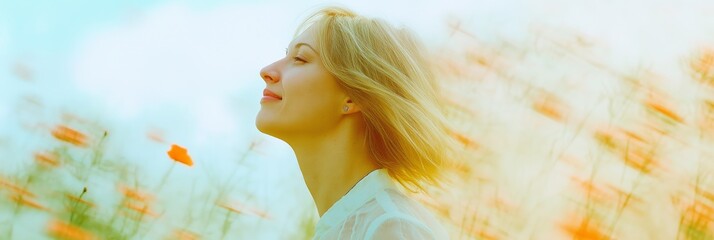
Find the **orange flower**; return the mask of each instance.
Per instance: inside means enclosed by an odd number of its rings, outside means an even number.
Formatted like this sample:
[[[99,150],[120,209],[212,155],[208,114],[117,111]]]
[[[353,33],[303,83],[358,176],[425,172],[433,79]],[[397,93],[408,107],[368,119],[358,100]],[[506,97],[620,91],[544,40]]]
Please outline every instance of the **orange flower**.
[[[85,205],[90,207],[94,207],[96,205],[93,203],[88,201],[73,195],[66,193],[65,196],[73,202],[81,203]]]
[[[27,190],[7,180],[0,179],[0,186],[2,186],[14,192],[16,193],[14,194],[25,195],[31,197],[35,197],[35,195]]]
[[[52,131],[52,135],[59,140],[78,146],[83,147],[87,145],[86,141],[87,137],[82,133],[78,131],[63,125],[59,125]]]
[[[556,121],[563,121],[565,113],[564,105],[558,101],[553,99],[547,98],[539,102],[534,102],[531,107],[536,111],[543,115]]]
[[[547,91],[542,91],[533,101],[531,106],[534,110],[544,116],[556,121],[562,121],[565,119],[566,111],[566,105],[559,97],[552,93]]]
[[[236,206],[232,206],[226,203],[221,203],[217,205],[221,206],[220,207],[224,208],[229,211],[232,212],[239,214],[240,214],[244,211],[243,210]]]
[[[602,230],[591,217],[574,216],[566,219],[559,225],[572,239],[584,239],[588,240],[593,239],[610,239]]]
[[[653,100],[650,99],[645,102],[645,105],[655,111],[674,121],[681,123],[684,121],[682,117],[669,108],[668,108],[661,102],[657,102]]]
[[[165,142],[163,136],[163,132],[157,129],[152,129],[147,133],[147,137],[154,142],[163,143]]]
[[[475,149],[479,148],[479,144],[474,140],[463,134],[456,132],[452,132],[452,136],[458,141],[466,147],[466,148],[471,149]]]
[[[134,200],[146,202],[149,201],[153,199],[153,197],[145,193],[143,193],[138,190],[132,189],[123,185],[120,184],[118,187],[120,192],[125,196],[129,198]]]
[[[57,220],[52,220],[48,226],[47,229],[48,234],[54,237],[58,238],[74,240],[84,240],[95,239],[95,237],[90,233],[77,227],[68,224]]]
[[[233,204],[229,204],[224,202],[225,203],[220,203],[218,204],[219,206],[228,210],[239,214],[244,213],[251,213],[251,214],[265,219],[269,219],[272,218],[270,214],[266,212],[259,209],[250,207],[243,204],[239,202],[237,202]]]
[[[631,149],[629,149],[623,153],[621,160],[623,160],[625,164],[633,169],[647,174],[651,173],[656,168],[662,168],[654,154],[650,153],[644,148],[635,146]]]
[[[475,63],[484,67],[490,67],[492,64],[488,57],[478,53],[481,53],[478,51],[470,51],[465,54],[465,56],[467,61],[473,63]]]
[[[700,200],[695,200],[695,202],[687,207],[682,213],[683,215],[683,219],[692,231],[693,230],[701,232],[707,232],[711,233],[714,232],[714,227],[712,223],[714,223],[714,207]]]
[[[608,130],[610,129],[596,130],[595,139],[602,144],[609,150],[619,155],[619,160],[622,160],[624,164],[638,171],[649,174],[656,168],[659,169],[663,169],[659,159],[656,155],[656,148],[649,139],[635,132],[624,129]]]
[[[704,100],[703,108],[703,113],[700,118],[698,122],[699,127],[705,132],[712,133],[714,133],[714,100]]]
[[[128,203],[128,201],[125,205],[125,207],[138,213],[141,215],[147,215],[153,217],[158,217],[158,214],[154,212],[150,209],[149,208],[148,204],[145,203],[140,206],[139,204]]]
[[[700,55],[697,57],[699,58],[692,61],[691,67],[697,72],[701,74],[706,74],[713,70],[714,70],[714,49],[704,49]]]
[[[494,197],[488,204],[492,206],[493,208],[502,212],[509,213],[514,211],[517,210],[518,206],[514,203],[508,199],[501,197]]]
[[[535,110],[545,116],[554,120],[559,121],[563,119],[563,115],[559,109],[556,105],[550,102],[544,102],[540,103],[534,103],[532,106]]]
[[[586,195],[588,198],[598,202],[605,202],[609,200],[613,197],[611,193],[606,190],[599,182],[595,182],[591,179],[583,179],[577,176],[571,176],[570,178],[580,190],[582,194]]]
[[[714,203],[714,191],[709,191],[702,189],[700,191],[699,189],[699,194],[707,199],[711,202]]]
[[[187,230],[178,229],[173,232],[173,236],[169,238],[171,239],[184,240],[197,240],[201,238],[197,235],[197,234]]]
[[[601,128],[596,130],[594,134],[594,138],[601,144],[609,150],[617,152],[626,149],[629,144],[641,144],[642,137],[630,131],[624,129],[614,128]]]
[[[56,154],[47,152],[39,152],[34,154],[34,157],[36,161],[40,164],[44,166],[51,167],[56,167],[60,164]]]
[[[701,218],[706,219],[709,221],[714,221],[714,207],[710,206],[704,202],[700,200],[696,200],[694,203],[687,208],[687,213],[694,215],[696,220]]]
[[[176,161],[184,164],[188,166],[192,166],[193,162],[191,158],[188,154],[186,149],[178,145],[174,144],[172,144],[171,149],[167,152],[170,158]]]
[[[50,210],[37,202],[33,200],[32,200],[30,196],[16,194],[12,195],[11,200],[21,205],[33,208],[40,210]]]
[[[268,212],[258,209],[252,209],[252,210],[255,215],[264,219],[271,219],[272,217]]]
[[[478,239],[491,240],[493,240],[502,239],[495,234],[490,232],[491,231],[485,228],[487,227],[480,227],[478,228],[471,228],[471,232],[470,230],[469,233],[470,235],[478,237]]]

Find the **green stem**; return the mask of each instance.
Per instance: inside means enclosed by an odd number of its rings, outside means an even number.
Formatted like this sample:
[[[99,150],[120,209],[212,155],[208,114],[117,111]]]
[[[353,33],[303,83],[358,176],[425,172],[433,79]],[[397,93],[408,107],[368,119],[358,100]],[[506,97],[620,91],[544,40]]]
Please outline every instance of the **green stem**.
[[[162,178],[162,179],[157,187],[156,186],[155,192],[157,192],[162,188],[173,169],[176,164],[174,161],[170,167],[168,171],[166,172]]]
[[[82,193],[79,195],[78,200],[75,201],[73,208],[72,208],[70,217],[69,221],[72,225],[74,223],[73,221],[75,210],[76,212],[78,202],[82,200],[83,195],[87,192],[87,188],[85,187],[84,186]]]

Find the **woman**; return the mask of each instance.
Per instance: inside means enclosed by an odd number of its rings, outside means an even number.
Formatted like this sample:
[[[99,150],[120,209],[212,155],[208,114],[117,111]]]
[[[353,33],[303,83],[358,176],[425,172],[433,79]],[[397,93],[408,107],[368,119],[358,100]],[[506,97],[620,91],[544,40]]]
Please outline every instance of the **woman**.
[[[320,10],[303,23],[286,51],[286,56],[263,68],[259,73],[267,85],[256,120],[256,127],[262,132],[280,139],[289,144],[295,153],[306,184],[313,198],[320,216],[314,239],[449,239],[444,229],[425,208],[405,194],[404,190],[424,190],[428,186],[440,185],[439,175],[454,143],[439,105],[436,87],[421,47],[412,34],[406,30],[393,27],[381,20],[359,16],[348,10],[334,7]]]

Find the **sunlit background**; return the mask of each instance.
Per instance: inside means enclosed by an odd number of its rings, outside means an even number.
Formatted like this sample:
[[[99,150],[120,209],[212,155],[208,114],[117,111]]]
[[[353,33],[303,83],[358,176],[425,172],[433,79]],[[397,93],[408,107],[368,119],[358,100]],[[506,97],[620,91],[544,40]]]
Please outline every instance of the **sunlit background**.
[[[452,171],[455,182],[444,190],[434,190],[430,196],[415,196],[438,215],[454,239],[714,239],[714,16],[714,1],[657,1],[651,0],[595,1],[573,0],[371,1],[20,1],[0,0],[0,239],[309,239],[318,216],[289,146],[257,131],[253,125],[264,85],[258,74],[260,68],[282,57],[299,21],[321,6],[336,4],[413,29],[425,42],[448,101],[449,117],[456,125],[456,135],[470,155]]]

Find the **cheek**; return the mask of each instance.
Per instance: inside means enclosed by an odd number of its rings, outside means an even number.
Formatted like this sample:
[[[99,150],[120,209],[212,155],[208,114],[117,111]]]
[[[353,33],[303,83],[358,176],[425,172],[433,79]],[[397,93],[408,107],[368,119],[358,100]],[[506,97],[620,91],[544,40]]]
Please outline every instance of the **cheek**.
[[[294,128],[327,128],[332,125],[334,125],[339,117],[339,101],[337,95],[336,83],[328,76],[317,74],[294,79],[297,81],[284,81],[283,86],[286,97],[281,111]]]
[[[327,89],[323,89],[314,85],[303,85],[291,89],[289,97],[284,103],[283,112],[297,122],[322,122],[331,118],[335,115],[335,102],[333,92],[331,92]]]

